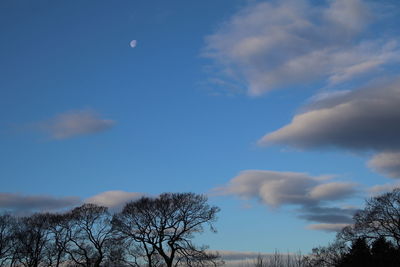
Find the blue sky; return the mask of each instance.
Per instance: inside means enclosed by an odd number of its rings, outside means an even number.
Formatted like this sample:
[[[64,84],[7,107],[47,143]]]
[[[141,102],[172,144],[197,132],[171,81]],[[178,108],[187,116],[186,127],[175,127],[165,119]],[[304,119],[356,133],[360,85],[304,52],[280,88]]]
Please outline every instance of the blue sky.
[[[364,197],[395,187],[400,176],[400,108],[400,81],[399,4],[395,1],[340,0],[322,1],[301,0],[249,1],[242,0],[158,1],[44,1],[7,0],[0,3],[0,26],[2,38],[0,45],[0,162],[0,208],[17,212],[63,209],[88,201],[113,207],[144,194],[191,191],[210,195],[210,202],[221,207],[217,235],[205,234],[197,239],[213,249],[235,251],[271,252],[275,249],[306,252],[333,239],[336,229],[351,222],[351,214],[362,205]],[[132,39],[137,41],[135,48],[130,46]]]

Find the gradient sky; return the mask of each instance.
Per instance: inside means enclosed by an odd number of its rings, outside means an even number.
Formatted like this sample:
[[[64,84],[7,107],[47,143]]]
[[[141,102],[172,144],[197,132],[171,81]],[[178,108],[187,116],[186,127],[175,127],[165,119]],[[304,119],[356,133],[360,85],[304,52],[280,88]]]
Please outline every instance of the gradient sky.
[[[185,0],[120,0],[54,1],[2,0],[0,4],[0,180],[0,208],[18,213],[69,208],[84,202],[93,202],[115,208],[144,194],[156,195],[162,192],[192,192],[209,194],[211,203],[221,207],[216,234],[204,234],[197,239],[216,250],[265,252],[302,250],[306,254],[314,246],[326,244],[333,239],[336,230],[349,223],[355,210],[362,207],[364,198],[395,187],[400,176],[400,8],[398,1],[336,0],[276,0],[272,1],[220,0],[189,1]]]

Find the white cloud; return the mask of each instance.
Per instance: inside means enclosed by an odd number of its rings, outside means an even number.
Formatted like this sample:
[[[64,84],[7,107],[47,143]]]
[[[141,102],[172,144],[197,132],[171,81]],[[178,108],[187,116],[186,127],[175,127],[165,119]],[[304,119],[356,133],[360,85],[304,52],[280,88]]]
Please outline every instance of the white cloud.
[[[400,60],[400,50],[396,41],[384,38],[366,39],[362,37],[373,17],[366,2],[361,0],[342,0],[324,1],[318,5],[312,5],[308,0],[283,0],[267,2],[256,2],[242,9],[219,27],[214,34],[206,37],[206,46],[204,55],[213,60],[217,69],[221,74],[219,79],[236,80],[246,86],[250,95],[259,95],[274,89],[285,87],[300,83],[305,84],[321,80],[330,85],[344,82],[364,74],[373,74],[378,68]]]
[[[355,185],[354,183],[338,182],[331,182],[333,183],[320,184],[311,189],[310,193],[309,193],[311,198],[313,199],[326,200],[339,200],[353,194]]]
[[[400,178],[400,152],[383,152],[376,155],[368,162],[368,166],[373,169],[380,173],[382,173],[389,177],[394,178]]]
[[[265,204],[271,207],[277,207],[284,204],[313,205],[321,202],[346,198],[353,195],[355,191],[355,184],[351,183],[337,182],[328,182],[324,181],[318,177],[312,177],[304,173],[270,171],[262,170],[248,170],[242,172],[231,180],[225,187],[216,190],[222,194],[233,194],[247,199],[256,198]]]
[[[40,130],[49,134],[52,139],[59,139],[57,140],[72,138],[78,136],[98,133],[109,129],[115,125],[115,121],[106,119],[102,119],[97,113],[91,110],[74,110],[59,114],[55,116],[55,117],[46,121],[36,124]]]
[[[337,0],[332,2],[331,6],[325,10],[325,17],[329,20],[334,24],[338,25],[342,25],[341,30],[345,29],[351,32],[360,32],[366,25],[371,18],[370,12],[366,6],[365,1],[359,0]]]
[[[395,182],[397,183],[391,183],[380,185],[376,185],[371,187],[368,191],[373,195],[380,195],[380,194],[389,192],[393,190],[393,189],[400,188],[400,182]]]
[[[276,208],[285,205],[296,205],[301,208],[297,210],[300,218],[313,222],[326,223],[351,223],[355,209],[351,208],[342,208],[326,206],[326,204],[344,200],[355,195],[356,191],[356,184],[344,182],[333,182],[328,179],[319,177],[313,177],[303,173],[270,171],[262,170],[248,170],[242,172],[237,176],[230,180],[226,186],[215,189],[219,194],[226,195],[234,195],[246,199],[256,199],[269,207]]]
[[[121,209],[127,202],[135,200],[145,195],[142,193],[132,192],[128,192],[116,190],[114,191],[106,191],[86,199],[85,202],[108,207],[115,210]]]
[[[276,144],[285,144],[300,148],[339,147],[350,149],[373,150],[381,150],[392,149],[400,146],[400,142],[398,138],[400,131],[400,88],[400,79],[390,83],[381,84],[325,99],[312,103],[301,113],[295,115],[290,123],[274,132],[266,134],[259,142],[261,145]]]
[[[378,153],[368,163],[369,167],[383,174],[393,178],[400,178],[400,138],[400,89],[400,79],[389,82],[381,82],[362,89],[333,94],[327,97],[317,98],[304,108],[302,112],[295,115],[289,124],[271,133],[267,134],[259,140],[259,145],[281,144],[303,149],[310,148],[328,148],[333,147],[361,151],[372,151]]]

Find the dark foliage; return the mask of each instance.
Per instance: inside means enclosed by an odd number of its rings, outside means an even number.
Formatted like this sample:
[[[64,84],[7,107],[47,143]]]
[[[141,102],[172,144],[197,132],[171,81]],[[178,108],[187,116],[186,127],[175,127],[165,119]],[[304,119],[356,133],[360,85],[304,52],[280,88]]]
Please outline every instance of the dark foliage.
[[[367,200],[365,208],[356,213],[354,217],[354,224],[345,228],[338,233],[335,243],[331,245],[314,249],[308,260],[308,266],[345,267],[391,267],[400,266],[400,189],[396,189],[391,192]]]

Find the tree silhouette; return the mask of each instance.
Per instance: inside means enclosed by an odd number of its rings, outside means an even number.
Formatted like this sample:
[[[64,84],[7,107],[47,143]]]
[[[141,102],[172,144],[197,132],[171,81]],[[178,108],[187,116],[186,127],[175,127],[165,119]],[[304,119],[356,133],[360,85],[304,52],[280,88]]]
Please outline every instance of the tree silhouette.
[[[50,241],[50,236],[48,230],[48,214],[34,214],[34,215],[27,217],[18,218],[14,226],[13,233],[15,241],[14,259],[19,265],[27,267],[35,267],[39,266],[41,262],[43,262],[46,256],[46,247]]]
[[[219,264],[218,256],[206,252],[206,247],[197,247],[192,242],[194,234],[204,232],[204,225],[208,225],[211,231],[215,231],[213,223],[216,219],[216,215],[219,210],[218,207],[208,205],[206,196],[190,193],[165,193],[156,198],[144,197],[136,201],[131,202],[126,205],[121,213],[115,215],[113,219],[113,224],[114,228],[123,239],[133,241],[144,260],[148,266],[158,266],[160,257],[167,267],[175,266],[181,264],[185,266],[207,266]]]
[[[340,235],[340,238],[350,241],[359,238],[364,238],[374,240],[384,236],[388,240],[395,242],[396,246],[400,248],[400,189],[394,189],[393,191],[367,200],[365,208],[356,213],[354,217],[354,225],[344,228]]]
[[[214,232],[214,224],[219,208],[208,204],[206,196],[190,193],[165,193],[155,198],[145,197],[127,204],[123,211],[112,216],[106,207],[99,206],[92,204],[86,204],[62,213],[37,213],[30,216],[21,217],[10,215],[0,215],[0,266],[16,267],[73,266],[96,267],[105,266],[109,267],[144,266],[158,267],[173,266],[216,266],[222,263],[218,255],[208,252],[205,246],[196,246],[192,241],[195,234],[203,232],[207,226]]]
[[[322,246],[312,249],[312,253],[305,258],[306,266],[313,267],[329,267],[338,266],[341,262],[348,252],[348,248],[346,244],[341,240],[337,240],[327,246]]]
[[[71,218],[68,213],[66,214],[47,214],[48,226],[48,230],[50,237],[50,242],[46,245],[47,249],[46,258],[46,264],[49,266],[53,266],[57,267],[66,265],[64,263],[68,261],[67,252],[70,243],[71,233],[71,226],[70,224]]]
[[[8,261],[12,260],[12,259],[14,252],[14,244],[15,238],[13,228],[14,230],[15,224],[15,218],[9,214],[5,214],[0,216],[0,266],[6,266]]]
[[[344,256],[339,264],[337,264],[337,267],[364,267],[373,266],[373,262],[371,260],[371,252],[369,247],[365,239],[361,238],[357,238],[351,245],[351,247],[348,253]]]
[[[373,242],[371,246],[371,250],[373,266],[385,266],[389,267],[400,266],[400,260],[399,251],[394,248],[393,244],[388,241],[383,237],[380,237]]]
[[[68,214],[70,221],[71,236],[69,240],[70,245],[67,250],[67,252],[72,260],[79,266],[95,267],[99,267],[107,255],[108,252],[111,245],[112,237],[111,217],[106,207],[99,206],[92,204],[85,204],[74,209]]]
[[[315,248],[309,258],[309,266],[334,266],[339,267],[358,266],[389,267],[400,266],[400,189],[394,189],[393,191],[366,200],[366,204],[364,209],[358,211],[353,218],[354,224],[344,228],[338,233],[334,244],[342,244],[339,246],[331,246]]]

